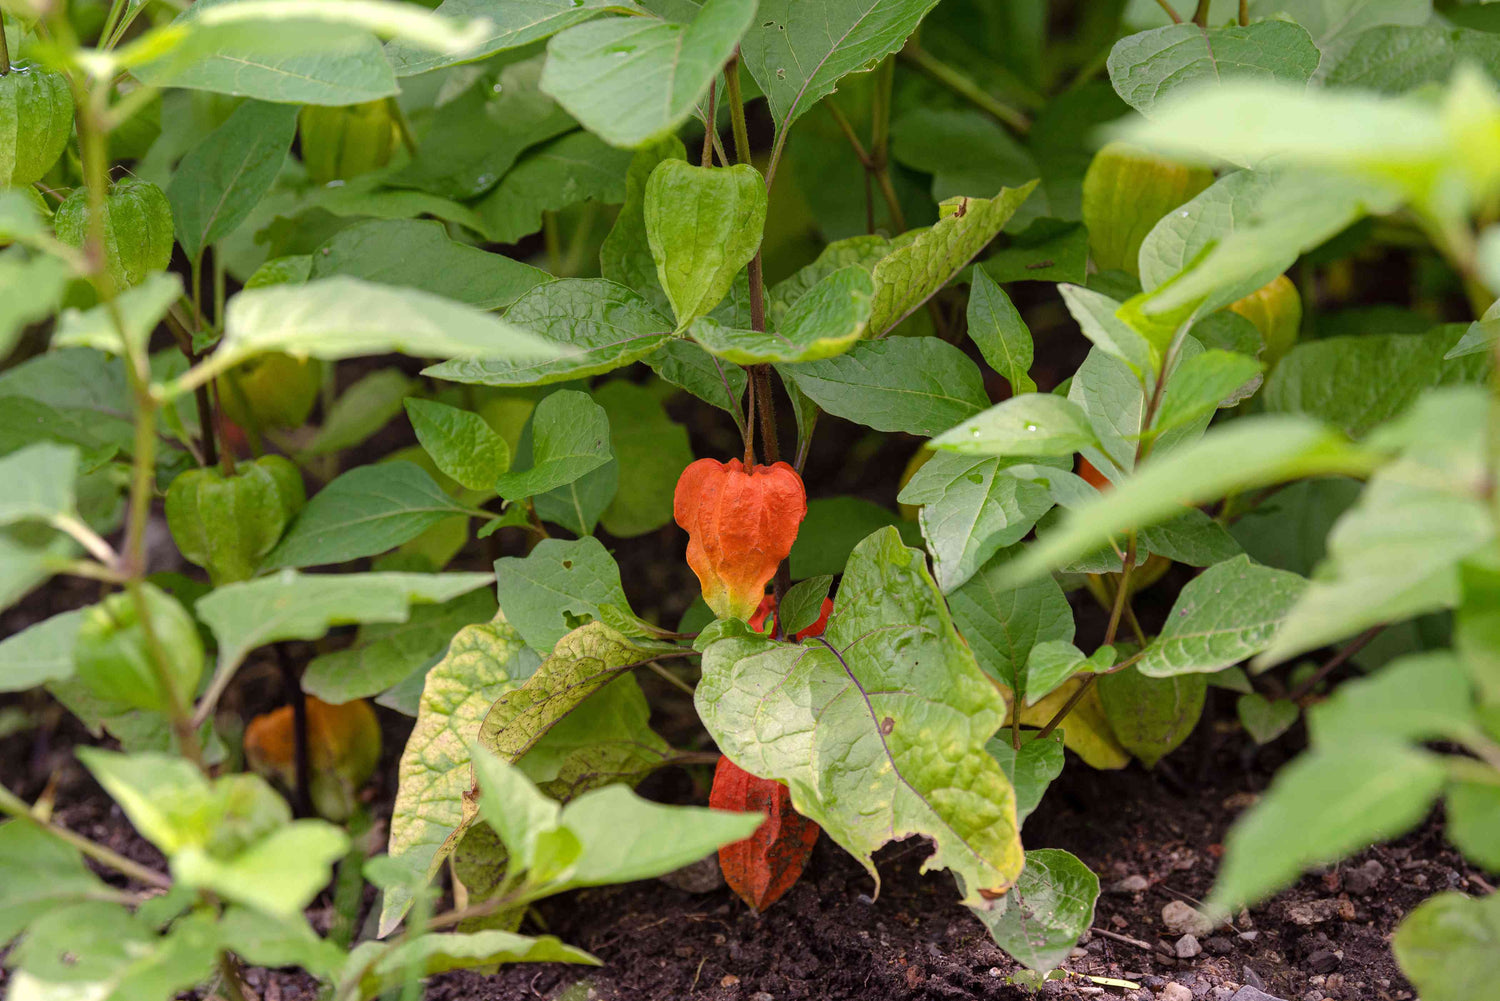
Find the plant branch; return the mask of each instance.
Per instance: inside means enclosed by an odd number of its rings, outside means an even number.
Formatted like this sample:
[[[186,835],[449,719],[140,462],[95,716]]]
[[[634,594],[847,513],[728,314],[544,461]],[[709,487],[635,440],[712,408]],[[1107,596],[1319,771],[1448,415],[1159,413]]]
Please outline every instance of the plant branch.
[[[1155,0],[1158,4],[1168,15],[1174,24],[1178,24],[1182,23],[1182,18],[1167,0]]]
[[[69,844],[96,861],[140,883],[163,889],[171,889],[172,883],[170,878],[131,860],[109,848],[50,821],[45,821],[33,814],[27,804],[4,787],[0,785],[0,811],[17,819],[35,824],[51,835]]]
[[[1339,650],[1312,675],[1289,694],[1289,700],[1297,702],[1312,692],[1314,688],[1332,672],[1359,652],[1372,641],[1386,626],[1382,624],[1370,628],[1356,637]]]
[[[1242,27],[1248,26],[1249,22],[1249,5],[1248,0],[1240,0],[1238,7],[1238,24]]]
[[[283,644],[275,643],[273,649],[282,677],[284,700],[292,710],[294,730],[294,806],[299,817],[311,816],[310,790],[311,778],[307,703],[301,688],[299,673],[287,654]]]
[[[700,165],[705,168],[711,167],[713,162],[713,142],[716,129],[716,92],[717,80],[712,80],[708,92],[705,120],[705,133],[700,156]]]
[[[8,75],[11,69],[11,65],[7,40],[4,31],[3,18],[0,18],[0,76]]]
[[[1192,19],[1194,24],[1201,28],[1207,27],[1209,12],[1211,4],[1211,0],[1198,0],[1196,8]]]
[[[1019,133],[1025,134],[1030,130],[1031,120],[1025,113],[1001,101],[981,88],[974,80],[931,54],[913,42],[909,42],[900,52],[902,57],[930,78]]]
[[[113,548],[87,525],[77,517],[70,515],[55,515],[50,520],[50,524],[55,528],[69,535],[82,546],[97,560],[112,570],[118,567],[120,558]]]
[[[752,158],[739,75],[740,58],[737,54],[728,61],[725,70],[727,95],[730,105],[737,163],[750,164]],[[757,249],[747,268],[749,286],[751,323],[752,329],[758,332],[765,332],[764,288],[761,253],[758,244]]]

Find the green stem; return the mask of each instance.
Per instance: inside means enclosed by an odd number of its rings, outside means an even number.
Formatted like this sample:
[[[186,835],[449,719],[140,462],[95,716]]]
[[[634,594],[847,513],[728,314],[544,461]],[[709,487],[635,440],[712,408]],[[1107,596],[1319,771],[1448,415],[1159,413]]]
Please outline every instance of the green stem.
[[[418,148],[416,139],[404,111],[394,96],[385,98],[387,109],[395,123],[399,138],[409,154],[414,160],[417,156]]]
[[[752,158],[739,75],[740,58],[737,54],[728,61],[725,70],[727,95],[730,105],[737,163],[750,164]],[[758,332],[765,332],[764,286],[761,253],[759,246],[747,269],[749,285],[751,323],[752,329]]]
[[[716,90],[717,80],[712,80],[710,84],[707,100],[705,120],[705,132],[700,155],[700,165],[705,168],[711,167],[713,160],[713,141],[716,128]]]
[[[98,37],[98,45],[102,48],[106,48],[118,25],[119,20],[127,5],[127,0],[113,0],[103,26]]]
[[[1025,134],[1031,128],[1031,120],[1025,113],[1001,101],[983,89],[969,77],[931,54],[919,46],[909,43],[901,52],[902,57],[930,78],[1016,131]]]
[[[1170,3],[1166,0],[1157,0],[1158,5],[1166,12],[1174,24],[1178,24],[1182,23],[1182,19]]]
[[[1238,7],[1238,24],[1242,27],[1248,26],[1249,22],[1249,4],[1248,0],[1240,0]]]
[[[170,889],[173,883],[167,876],[145,867],[100,844],[49,821],[45,821],[33,814],[27,804],[4,787],[0,785],[0,811],[17,819],[35,824],[51,835],[78,849],[85,855],[140,883],[163,889]]]
[[[0,76],[6,75],[10,72],[11,66],[8,44],[4,29],[4,23],[3,16],[0,16]]]
[[[1211,4],[1211,0],[1198,0],[1196,8],[1192,19],[1194,24],[1201,28],[1207,27],[1208,18]]]
[[[544,243],[549,269],[554,276],[561,277],[562,266],[561,241],[556,212],[549,210],[543,213],[543,229]]]
[[[127,581],[126,590],[136,607],[150,663],[158,686],[168,697],[168,715],[182,755],[206,772],[200,742],[183,693],[179,691],[169,669],[167,652],[156,632],[141,580],[137,578]]]

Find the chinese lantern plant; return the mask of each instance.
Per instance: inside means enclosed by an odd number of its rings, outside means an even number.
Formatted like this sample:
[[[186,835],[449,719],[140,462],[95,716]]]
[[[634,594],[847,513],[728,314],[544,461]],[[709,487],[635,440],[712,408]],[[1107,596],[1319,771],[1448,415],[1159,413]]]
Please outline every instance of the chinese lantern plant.
[[[880,880],[876,851],[909,838],[1003,949],[1039,976],[1063,965],[1092,920],[1100,883],[1079,858],[1022,837],[1049,784],[1069,767],[1165,769],[1223,688],[1252,740],[1310,740],[1228,835],[1207,917],[1265,899],[1303,873],[1411,828],[1441,801],[1449,840],[1479,868],[1500,867],[1494,358],[1500,90],[1472,61],[1493,48],[1484,18],[1445,3],[1441,27],[1371,4],[1354,17],[1243,4],[1216,24],[1220,5],[1059,5],[1056,19],[933,0],[723,0],[625,9],[583,2],[520,28],[500,0],[449,4],[52,4],[7,2],[0,44],[0,588],[9,608],[58,575],[85,581],[14,609],[66,609],[0,639],[0,692],[55,698],[111,749],[78,748],[78,760],[163,861],[146,866],[65,827],[47,784],[0,792],[0,953],[15,997],[248,996],[244,967],[300,965],[333,1001],[414,995],[432,973],[526,961],[599,962],[533,927],[527,909],[555,893],[656,877],[716,855],[732,893],[760,912],[792,890],[823,836]],[[1500,977],[1497,897],[1447,891],[1416,907],[1392,937],[1395,956],[1427,1001],[1472,1001]],[[694,769],[709,805],[654,804],[632,789],[661,768]],[[379,764],[398,714],[415,718],[392,775]],[[394,789],[388,837],[372,846],[365,815]]]

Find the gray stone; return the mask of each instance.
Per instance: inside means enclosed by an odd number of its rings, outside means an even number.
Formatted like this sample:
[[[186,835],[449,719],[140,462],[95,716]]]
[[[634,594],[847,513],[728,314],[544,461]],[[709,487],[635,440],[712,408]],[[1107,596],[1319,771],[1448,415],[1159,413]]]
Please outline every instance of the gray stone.
[[[1191,934],[1185,934],[1175,943],[1174,950],[1178,958],[1185,959],[1191,959],[1201,954],[1202,948],[1197,938]]]
[[[1370,893],[1380,882],[1386,873],[1386,869],[1378,860],[1370,859],[1360,866],[1344,873],[1342,877],[1342,885],[1349,893],[1362,896]]]
[[[1193,1001],[1192,991],[1184,985],[1176,983],[1167,983],[1158,993],[1159,1001]]]
[[[1273,996],[1254,986],[1245,985],[1232,997],[1231,1001],[1282,1001],[1282,999]]]
[[[1173,900],[1164,906],[1161,913],[1162,920],[1167,929],[1174,934],[1207,935],[1213,928],[1213,922],[1206,916],[1182,900]]]

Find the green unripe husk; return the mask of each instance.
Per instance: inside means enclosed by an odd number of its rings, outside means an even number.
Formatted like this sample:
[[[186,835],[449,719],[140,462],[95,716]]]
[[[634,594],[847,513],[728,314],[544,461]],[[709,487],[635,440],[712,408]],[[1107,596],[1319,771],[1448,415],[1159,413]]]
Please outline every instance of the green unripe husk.
[[[104,234],[106,267],[117,288],[123,289],[138,284],[151,274],[165,269],[170,262],[174,239],[170,205],[164,192],[154,184],[128,179],[115,183],[106,196],[104,208]],[[81,249],[88,238],[89,220],[88,192],[84,187],[74,190],[55,211],[54,224],[58,240]]]
[[[214,586],[249,579],[305,503],[305,490],[299,470],[282,456],[268,456],[240,465],[231,477],[214,468],[193,469],[179,475],[168,490],[165,507],[169,531],[185,559],[207,570]]]
[[[1211,169],[1186,166],[1118,141],[1107,145],[1096,154],[1084,178],[1082,192],[1082,210],[1093,261],[1100,270],[1117,270],[1139,277],[1138,255],[1146,236],[1160,219],[1207,188],[1215,179]]]
[[[397,126],[388,102],[384,99],[347,106],[338,107],[304,106],[299,113],[299,131],[301,156],[310,178],[318,185],[338,180],[347,180],[385,166],[390,160],[398,141]]]
[[[73,118],[73,99],[66,77],[60,73],[18,62],[0,80],[0,187],[29,185],[41,179],[60,157],[71,135]]]

